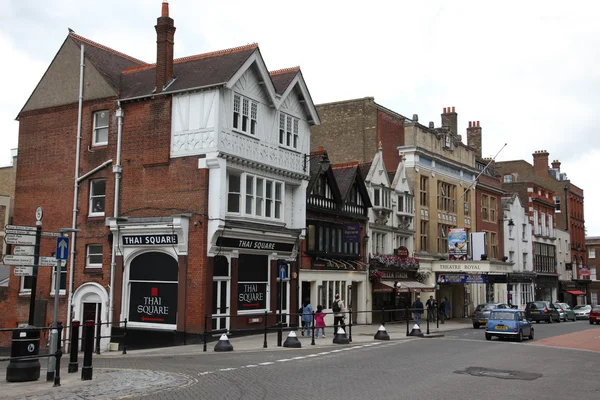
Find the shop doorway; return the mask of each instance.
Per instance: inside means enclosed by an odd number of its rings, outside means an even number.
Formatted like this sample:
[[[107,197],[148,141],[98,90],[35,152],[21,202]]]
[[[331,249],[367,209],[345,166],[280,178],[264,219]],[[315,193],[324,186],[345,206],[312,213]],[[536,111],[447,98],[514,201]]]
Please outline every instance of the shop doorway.
[[[102,303],[87,303],[83,302],[83,322],[88,321],[94,321],[95,326],[94,329],[94,335],[89,339],[93,341],[95,336],[99,338],[101,330],[101,317]],[[85,349],[85,344],[88,339],[86,333],[87,329],[83,329],[82,336],[81,345],[81,349]]]
[[[229,316],[230,308],[230,285],[231,281],[230,276],[230,265],[226,257],[222,256],[218,256],[214,258],[213,267],[212,309],[212,330],[224,330],[228,331],[230,327],[230,320]]]

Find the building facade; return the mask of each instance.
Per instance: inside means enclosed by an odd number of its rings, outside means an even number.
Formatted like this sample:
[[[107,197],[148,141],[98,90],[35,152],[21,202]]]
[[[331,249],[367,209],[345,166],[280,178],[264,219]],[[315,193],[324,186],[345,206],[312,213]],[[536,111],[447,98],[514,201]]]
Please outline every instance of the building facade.
[[[151,65],[106,47],[71,32],[20,114],[19,153],[14,221],[18,224],[30,224],[36,205],[45,207],[44,231],[72,225],[82,231],[71,238],[72,247],[68,266],[62,271],[59,321],[93,320],[102,324],[102,347],[106,348],[111,336],[120,333],[121,322],[127,319],[129,344],[172,344],[195,341],[202,330],[224,331],[252,326],[267,315],[268,323],[276,323],[276,312],[281,310],[290,324],[289,312],[296,304],[296,280],[292,276],[306,218],[306,192],[308,177],[303,164],[310,147],[310,126],[320,123],[299,67],[269,72],[256,44],[173,60],[175,26],[165,2],[156,25],[157,61]],[[12,324],[26,321],[29,298],[26,280],[11,276]],[[53,295],[49,270],[40,270],[37,287],[45,298]],[[38,149],[72,140],[76,149],[65,146],[40,159]],[[85,83],[80,115],[76,93],[81,72]],[[48,256],[53,251],[50,243],[42,243],[41,253]],[[64,178],[64,170],[76,170],[74,182]],[[284,286],[277,283],[281,267],[286,268]],[[70,136],[81,125],[81,140]],[[40,173],[47,184],[40,188]]]
[[[600,272],[600,237],[586,237],[586,247],[588,251],[588,265],[590,274],[589,277],[590,282],[588,287],[588,291],[586,300],[588,304],[597,305],[599,304],[600,292],[600,281],[598,277]]]
[[[0,167],[0,257],[7,253],[8,246],[5,241],[5,226],[11,223],[13,214],[15,186],[15,182],[17,165],[17,149],[11,150],[12,160],[12,164],[8,166]],[[10,270],[9,266],[0,265],[0,303],[8,297],[8,289]],[[4,327],[4,316],[0,316],[0,327]]]

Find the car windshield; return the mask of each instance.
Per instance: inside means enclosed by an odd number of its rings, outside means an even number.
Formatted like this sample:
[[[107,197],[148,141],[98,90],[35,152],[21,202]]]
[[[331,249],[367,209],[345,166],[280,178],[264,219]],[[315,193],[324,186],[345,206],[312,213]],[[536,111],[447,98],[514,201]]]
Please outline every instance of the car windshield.
[[[512,312],[502,311],[491,312],[490,319],[493,320],[514,320],[515,318],[516,313]]]
[[[591,309],[595,312],[600,312],[600,306],[595,306]]]
[[[567,304],[562,303],[560,304],[563,309],[566,310],[570,310],[570,306]]]
[[[535,303],[530,303],[529,306],[530,309],[542,309],[546,307],[546,303],[542,302],[533,302]]]
[[[589,305],[578,305],[574,307],[574,310],[583,310],[591,308]]]
[[[479,305],[478,305],[475,311],[487,311],[491,310],[495,308],[495,304],[481,304]]]
[[[559,309],[559,311],[564,309],[564,308],[561,304],[557,303],[554,303],[555,308]]]

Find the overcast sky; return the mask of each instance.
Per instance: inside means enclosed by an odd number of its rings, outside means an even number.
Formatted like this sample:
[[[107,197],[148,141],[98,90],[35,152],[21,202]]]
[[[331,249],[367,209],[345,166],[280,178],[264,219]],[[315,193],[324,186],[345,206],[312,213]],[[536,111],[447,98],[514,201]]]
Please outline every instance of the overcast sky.
[[[479,120],[483,129],[483,156],[494,156],[506,141],[509,145],[498,155],[498,160],[523,159],[531,163],[534,150],[550,151],[550,160],[558,159],[571,180],[585,191],[585,216],[588,235],[600,235],[600,214],[595,213],[593,204],[600,204],[600,188],[590,171],[595,169],[594,161],[600,160],[600,137],[597,133],[600,84],[600,3],[596,1],[508,1],[500,2],[454,0],[370,1],[305,0],[300,2],[272,1],[212,1],[170,0],[170,13],[176,24],[175,58],[258,42],[269,70],[300,65],[315,104],[371,96],[378,103],[408,117],[418,113],[420,122],[434,121],[438,127],[443,107],[455,106],[459,120],[459,130],[465,142],[467,121]],[[10,164],[10,149],[18,146],[18,124],[14,119],[40,79],[71,28],[78,34],[147,62],[155,62],[155,24],[161,8],[161,0],[105,0],[101,2],[74,0],[0,0],[0,74],[3,78],[3,94],[0,98],[0,165]]]

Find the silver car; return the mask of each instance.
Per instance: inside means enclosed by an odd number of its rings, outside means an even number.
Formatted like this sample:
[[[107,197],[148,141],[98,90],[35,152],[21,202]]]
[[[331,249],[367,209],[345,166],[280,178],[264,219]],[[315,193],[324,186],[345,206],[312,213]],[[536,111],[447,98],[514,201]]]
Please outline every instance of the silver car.
[[[574,310],[576,319],[589,319],[589,314],[592,309],[591,305],[578,305],[573,308],[573,309]]]
[[[484,303],[486,304],[481,304],[476,307],[475,311],[471,315],[473,327],[475,329],[479,329],[481,325],[485,325],[488,321],[491,310],[496,309],[508,309],[512,308],[508,305],[503,303]]]

